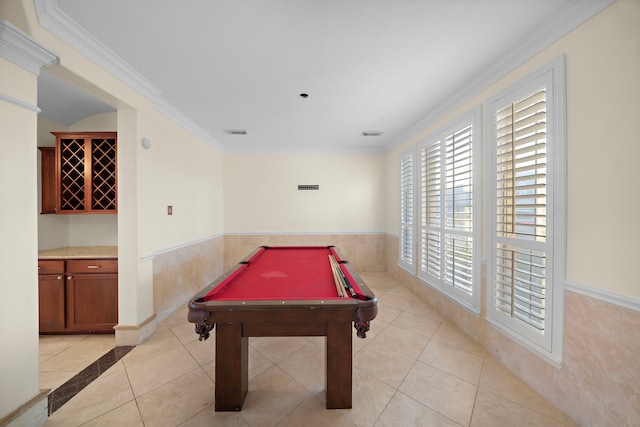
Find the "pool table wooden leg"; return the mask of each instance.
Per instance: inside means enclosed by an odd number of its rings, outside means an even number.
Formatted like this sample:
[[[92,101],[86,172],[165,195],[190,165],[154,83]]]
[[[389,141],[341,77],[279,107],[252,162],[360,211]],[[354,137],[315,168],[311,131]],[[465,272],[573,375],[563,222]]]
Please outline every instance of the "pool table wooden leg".
[[[241,411],[248,389],[248,337],[242,337],[242,323],[236,323],[222,324],[218,323],[216,327],[215,398],[215,411]]]
[[[326,349],[326,405],[327,409],[347,409],[352,407],[352,343],[351,322],[327,322]]]

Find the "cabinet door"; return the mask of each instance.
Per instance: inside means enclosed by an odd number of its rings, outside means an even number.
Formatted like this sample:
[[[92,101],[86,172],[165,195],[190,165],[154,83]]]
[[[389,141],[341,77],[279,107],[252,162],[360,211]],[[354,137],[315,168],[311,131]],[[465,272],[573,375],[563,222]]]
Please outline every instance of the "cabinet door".
[[[86,192],[88,166],[87,161],[88,151],[85,146],[85,138],[70,136],[68,137],[58,137],[57,142],[56,151],[58,167],[58,183],[59,187],[58,196],[58,213],[69,213],[82,212],[87,209],[87,190]]]
[[[90,146],[91,154],[90,201],[90,211],[113,212],[117,212],[117,171],[116,138],[104,136],[97,138],[92,138]]]
[[[56,136],[57,196],[57,214],[117,213],[117,134],[113,132],[87,132],[83,133],[51,132]]]
[[[117,324],[118,313],[117,274],[79,274],[67,276],[67,330],[90,332],[94,331],[114,333],[113,327]]]
[[[41,154],[41,214],[55,214],[57,210],[56,170],[55,166],[56,164],[55,147],[39,147]]]
[[[39,294],[39,318],[40,332],[42,333],[63,331],[65,328],[65,301],[64,282],[62,273],[54,275],[40,275],[38,284]]]

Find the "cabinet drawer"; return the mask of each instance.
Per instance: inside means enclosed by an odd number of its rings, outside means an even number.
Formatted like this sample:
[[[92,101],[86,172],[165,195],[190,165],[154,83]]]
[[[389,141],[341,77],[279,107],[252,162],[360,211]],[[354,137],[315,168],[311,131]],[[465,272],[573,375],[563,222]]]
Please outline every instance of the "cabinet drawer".
[[[104,273],[117,273],[118,269],[118,259],[91,259],[89,260],[68,260],[66,266],[66,274],[74,274],[91,273],[95,274]]]
[[[64,261],[58,260],[38,260],[38,275],[47,274],[64,274]]]

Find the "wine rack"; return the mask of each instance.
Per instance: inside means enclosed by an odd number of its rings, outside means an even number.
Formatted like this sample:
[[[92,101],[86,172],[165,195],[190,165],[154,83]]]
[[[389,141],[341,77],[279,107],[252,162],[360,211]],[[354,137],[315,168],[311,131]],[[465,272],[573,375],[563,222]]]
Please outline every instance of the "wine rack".
[[[116,209],[116,195],[117,191],[116,187],[117,183],[116,176],[116,146],[115,139],[92,139],[91,143],[92,151],[92,175],[91,190],[92,194],[91,201],[91,210],[103,210],[107,211]]]
[[[58,192],[57,213],[62,214],[95,213],[117,213],[117,138],[115,132],[88,132],[82,133],[52,132],[56,137],[57,188]]]
[[[60,195],[59,212],[72,211],[81,211],[85,210],[85,189],[86,185],[85,172],[85,144],[83,139],[68,138],[61,138],[59,146],[60,155],[61,159],[60,163]]]

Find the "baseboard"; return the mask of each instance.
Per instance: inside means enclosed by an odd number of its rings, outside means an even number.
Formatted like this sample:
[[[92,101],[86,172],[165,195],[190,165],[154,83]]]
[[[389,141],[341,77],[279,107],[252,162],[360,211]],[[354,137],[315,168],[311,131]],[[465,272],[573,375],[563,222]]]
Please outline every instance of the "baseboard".
[[[47,418],[48,408],[48,403],[47,396],[50,391],[48,388],[44,390],[40,390],[38,394],[17,409],[0,420],[0,427],[42,426],[45,422]]]
[[[154,314],[137,325],[114,325],[116,346],[134,346],[140,344],[156,332],[156,314]]]

